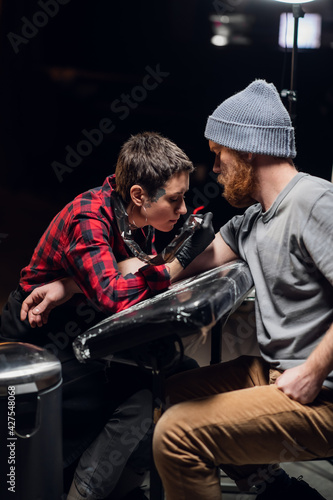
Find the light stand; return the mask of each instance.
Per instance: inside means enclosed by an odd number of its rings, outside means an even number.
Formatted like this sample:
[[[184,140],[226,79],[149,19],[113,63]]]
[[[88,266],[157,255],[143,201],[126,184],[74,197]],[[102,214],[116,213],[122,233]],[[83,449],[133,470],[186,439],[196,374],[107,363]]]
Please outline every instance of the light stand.
[[[291,73],[290,90],[282,90],[281,95],[283,97],[287,97],[289,104],[289,113],[293,124],[295,124],[296,118],[297,96],[297,73],[298,51],[298,34],[299,18],[304,17],[304,12],[302,8],[301,3],[308,3],[314,0],[275,0],[283,3],[287,3],[292,4],[292,9],[294,20],[294,28],[293,45],[292,52]]]
[[[290,90],[283,90],[281,93],[282,97],[287,97],[289,104],[289,112],[292,122],[295,123],[297,114],[296,110],[297,104],[297,74],[298,52],[298,32],[299,18],[304,16],[304,12],[302,8],[301,4],[293,4],[292,9],[294,20],[294,30],[293,43],[292,54],[291,71]]]

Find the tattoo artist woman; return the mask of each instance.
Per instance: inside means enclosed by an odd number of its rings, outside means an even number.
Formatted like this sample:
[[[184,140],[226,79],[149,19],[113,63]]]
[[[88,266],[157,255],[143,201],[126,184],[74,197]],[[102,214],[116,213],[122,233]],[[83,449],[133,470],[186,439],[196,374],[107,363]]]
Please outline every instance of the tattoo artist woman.
[[[184,196],[189,187],[189,175],[193,170],[193,165],[183,151],[172,142],[158,134],[145,132],[131,137],[123,146],[118,157],[115,174],[106,178],[103,185],[79,195],[56,215],[41,238],[28,265],[22,270],[18,287],[11,293],[2,313],[1,340],[26,342],[52,349],[62,362],[63,380],[64,465],[68,466],[79,459],[69,497],[75,499],[84,498],[94,500],[112,497],[132,450],[123,450],[124,464],[101,482],[94,479],[94,470],[98,471],[98,462],[105,459],[106,443],[114,449],[119,449],[121,433],[111,427],[116,424],[112,416],[117,412],[117,421],[132,426],[150,412],[148,391],[143,391],[139,376],[129,376],[129,371],[119,374],[120,367],[106,370],[102,363],[97,362],[81,365],[74,357],[71,344],[75,337],[104,318],[168,288],[170,281],[200,253],[215,238],[210,214],[204,215],[201,226],[180,249],[172,262],[155,266],[139,262],[133,255],[154,255],[154,228],[164,232],[171,231],[181,215],[187,213]],[[135,408],[130,420],[128,416],[128,407]],[[112,444],[107,440],[114,435]]]

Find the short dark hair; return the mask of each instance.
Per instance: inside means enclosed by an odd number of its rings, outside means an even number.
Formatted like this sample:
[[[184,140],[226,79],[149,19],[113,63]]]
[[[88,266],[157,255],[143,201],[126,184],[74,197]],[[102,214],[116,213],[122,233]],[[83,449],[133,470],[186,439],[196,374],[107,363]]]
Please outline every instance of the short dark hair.
[[[156,195],[158,189],[162,187],[174,174],[180,173],[186,171],[190,173],[194,170],[194,166],[185,153],[174,143],[160,134],[155,132],[144,132],[130,137],[123,145],[120,151],[117,162],[115,171],[116,177],[116,190],[121,196],[126,203],[130,203],[130,188],[136,183],[146,190],[150,199]]]

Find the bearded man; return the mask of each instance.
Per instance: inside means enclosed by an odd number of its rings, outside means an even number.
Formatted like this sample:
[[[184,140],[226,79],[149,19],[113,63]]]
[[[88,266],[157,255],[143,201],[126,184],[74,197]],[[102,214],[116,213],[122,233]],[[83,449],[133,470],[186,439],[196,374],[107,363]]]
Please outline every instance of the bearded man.
[[[261,357],[242,356],[230,362],[192,370],[169,379],[168,390],[171,406],[160,419],[154,432],[154,458],[166,492],[166,500],[220,500],[219,467],[237,483],[241,492],[256,488],[257,500],[324,499],[321,495],[304,481],[289,477],[279,466],[280,462],[308,460],[333,455],[333,260],[331,255],[333,244],[333,186],[330,182],[298,171],[293,162],[296,155],[294,131],[290,118],[274,85],[257,79],[245,89],[223,102],[208,119],[205,135],[215,156],[214,171],[223,185],[225,198],[235,207],[248,207],[244,214],[235,217],[222,227],[209,247],[188,266],[186,275],[200,272],[238,258],[247,262],[252,273],[256,292],[256,330]]]

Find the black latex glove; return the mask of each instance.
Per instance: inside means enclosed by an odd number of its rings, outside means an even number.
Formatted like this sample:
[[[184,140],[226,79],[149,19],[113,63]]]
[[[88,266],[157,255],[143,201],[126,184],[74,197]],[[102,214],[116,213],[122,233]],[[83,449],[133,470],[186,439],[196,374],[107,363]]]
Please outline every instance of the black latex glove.
[[[196,230],[194,234],[189,239],[179,251],[176,255],[176,257],[184,269],[186,267],[213,241],[215,236],[214,229],[212,224],[212,220],[213,214],[209,212],[202,216],[203,220],[200,228]]]

